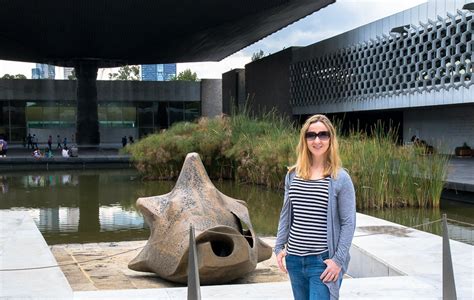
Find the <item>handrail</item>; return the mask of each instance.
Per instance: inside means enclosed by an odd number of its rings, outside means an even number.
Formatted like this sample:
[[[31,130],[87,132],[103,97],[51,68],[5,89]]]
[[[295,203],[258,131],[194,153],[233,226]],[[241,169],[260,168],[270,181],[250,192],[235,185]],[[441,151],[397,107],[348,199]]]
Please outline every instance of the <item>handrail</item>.
[[[447,222],[447,215],[443,213],[442,218],[443,233],[442,258],[442,271],[443,293],[443,300],[456,300],[457,298],[456,293],[456,289],[451,255]]]
[[[197,254],[196,243],[195,239],[194,228],[192,224],[190,224],[189,243],[188,267],[188,275],[187,282],[188,286],[187,291],[187,300],[201,300],[200,286],[200,282],[198,266]]]

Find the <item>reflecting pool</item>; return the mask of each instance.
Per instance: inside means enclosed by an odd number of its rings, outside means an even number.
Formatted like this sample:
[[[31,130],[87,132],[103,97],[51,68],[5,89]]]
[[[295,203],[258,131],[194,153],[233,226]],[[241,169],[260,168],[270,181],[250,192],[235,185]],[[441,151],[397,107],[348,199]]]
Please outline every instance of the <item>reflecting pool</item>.
[[[167,181],[142,181],[135,170],[127,169],[125,170],[105,170],[14,173],[0,176],[0,209],[6,209],[28,211],[49,244],[141,240],[148,238],[149,230],[142,217],[136,209],[135,204],[137,198],[165,194],[173,188],[175,182]],[[283,194],[282,190],[272,190],[259,186],[239,184],[227,181],[214,183],[218,189],[229,196],[247,201],[251,219],[254,227],[259,235],[268,236],[276,234]],[[362,211],[361,212],[408,226],[424,223],[441,218],[442,213],[447,213],[449,218],[468,223],[474,223],[474,205],[443,200],[441,209],[393,209]],[[474,228],[463,224],[450,222],[449,229],[451,238],[472,244],[474,244]],[[437,223],[419,229],[439,234],[441,233],[441,225]]]

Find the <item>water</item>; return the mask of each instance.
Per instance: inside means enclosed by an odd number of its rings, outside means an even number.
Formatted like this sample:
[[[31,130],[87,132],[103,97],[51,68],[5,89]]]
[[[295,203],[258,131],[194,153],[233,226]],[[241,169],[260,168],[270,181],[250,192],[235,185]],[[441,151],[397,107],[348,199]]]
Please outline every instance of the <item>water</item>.
[[[117,170],[71,171],[17,173],[0,176],[0,209],[29,211],[48,244],[118,241],[148,239],[149,229],[135,206],[136,198],[164,194],[173,188],[175,182],[167,181],[143,182],[134,170]],[[258,235],[275,236],[284,191],[267,189],[263,187],[239,184],[227,182],[215,182],[216,187],[223,193],[235,198],[247,201],[252,223]],[[408,226],[424,223],[441,218],[441,213],[447,213],[449,218],[469,223],[474,223],[474,205],[443,200],[441,209],[395,209],[360,211],[367,214]],[[450,221],[449,230],[451,238],[474,245],[474,228]],[[437,234],[441,234],[441,225],[437,223],[420,229]]]

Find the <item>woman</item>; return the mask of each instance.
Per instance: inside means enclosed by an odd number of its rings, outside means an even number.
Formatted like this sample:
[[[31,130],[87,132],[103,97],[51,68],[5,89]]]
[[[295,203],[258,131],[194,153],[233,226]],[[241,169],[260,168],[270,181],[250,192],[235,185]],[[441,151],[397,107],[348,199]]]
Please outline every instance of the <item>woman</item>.
[[[285,179],[285,195],[279,223],[275,251],[279,267],[283,272],[289,273],[294,299],[338,299],[340,287],[343,275],[347,270],[350,257],[349,250],[355,230],[355,194],[353,185],[350,177],[346,171],[342,169],[338,149],[338,143],[335,130],[329,119],[323,115],[314,115],[307,120],[301,129],[299,141],[297,148],[297,161],[295,165],[290,167]],[[283,261],[284,257],[286,261],[286,269]]]
[[[41,158],[43,156],[39,149],[39,148],[36,147],[32,154],[33,157],[37,159]]]

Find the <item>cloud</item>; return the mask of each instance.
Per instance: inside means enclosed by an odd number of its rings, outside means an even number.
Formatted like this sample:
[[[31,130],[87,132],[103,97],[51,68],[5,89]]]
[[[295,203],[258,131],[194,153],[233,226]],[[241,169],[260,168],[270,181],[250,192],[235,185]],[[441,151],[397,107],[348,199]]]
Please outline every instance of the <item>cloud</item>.
[[[426,2],[426,0],[343,0],[338,1],[316,12],[256,43],[242,50],[252,53],[261,49],[265,52],[275,52],[280,50],[284,47],[297,46],[306,46],[342,33],[393,14],[420,4]]]
[[[6,74],[14,75],[18,74],[22,74],[26,76],[27,78],[31,78],[32,69],[31,71],[31,69],[35,67],[35,64],[31,63],[19,62],[3,60],[0,60],[0,77],[1,77]]]
[[[300,29],[292,31],[289,35],[284,35],[276,36],[270,39],[263,40],[259,43],[260,49],[253,51],[256,52],[261,49],[266,53],[274,53],[280,51],[284,48],[288,48],[294,46],[306,46],[316,42],[333,36],[341,32],[335,29],[319,30],[298,30]]]
[[[187,63],[177,63],[177,71],[178,73],[186,69],[190,69],[197,74],[199,79],[209,79],[222,78],[222,74],[236,68],[242,68],[251,61],[251,56],[247,55],[240,51],[224,59],[219,62],[209,62]]]

